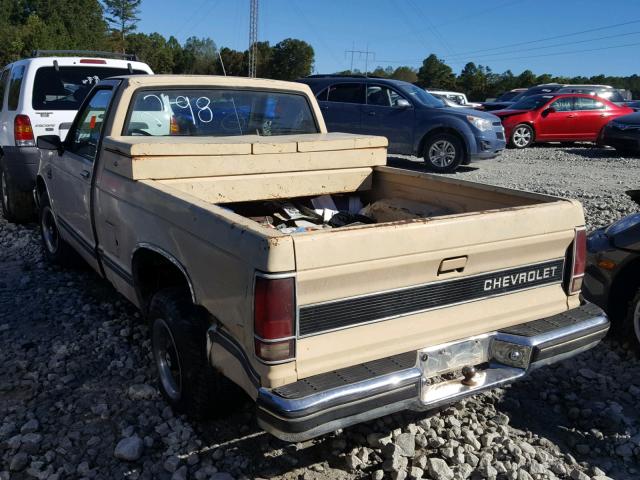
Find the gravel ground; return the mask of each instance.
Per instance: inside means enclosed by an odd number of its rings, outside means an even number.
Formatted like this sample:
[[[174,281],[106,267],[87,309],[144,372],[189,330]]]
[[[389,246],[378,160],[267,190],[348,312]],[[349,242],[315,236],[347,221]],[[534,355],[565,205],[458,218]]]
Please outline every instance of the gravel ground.
[[[626,345],[609,338],[593,350],[558,365],[538,371],[524,381],[473,398],[432,414],[397,414],[303,443],[289,445],[259,431],[248,401],[229,418],[198,424],[174,415],[157,393],[146,328],[135,310],[107,284],[87,269],[63,270],[49,266],[42,258],[36,226],[12,226],[0,218],[0,457],[0,479],[55,478],[239,479],[243,478],[306,479],[404,478],[444,480],[460,479],[550,479],[595,480],[640,478],[640,415],[636,406],[640,398],[640,360]],[[585,204],[589,228],[604,225],[638,208],[622,193],[639,185],[640,159],[620,159],[612,151],[581,147],[564,148],[540,147],[522,151],[506,151],[500,159],[473,165],[454,175],[460,178],[577,198]],[[421,169],[421,165],[408,158],[392,158],[393,165]]]

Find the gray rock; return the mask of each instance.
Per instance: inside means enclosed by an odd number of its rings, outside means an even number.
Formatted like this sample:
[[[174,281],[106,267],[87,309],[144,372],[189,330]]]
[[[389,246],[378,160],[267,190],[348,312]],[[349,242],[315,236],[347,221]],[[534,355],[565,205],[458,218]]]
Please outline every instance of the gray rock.
[[[210,480],[235,480],[233,476],[231,474],[224,472],[217,472],[211,476]]]
[[[409,478],[412,480],[421,480],[425,471],[421,468],[416,466],[412,466],[409,473]]]
[[[9,465],[9,470],[13,472],[18,472],[23,470],[29,463],[29,458],[27,454],[23,452],[20,452],[13,456]]]
[[[185,465],[176,470],[171,477],[171,480],[186,480],[188,475],[188,469],[186,465]]]
[[[39,428],[39,424],[38,420],[34,419],[31,419],[22,426],[20,430],[21,433],[24,434],[37,432]]]
[[[633,452],[634,448],[633,444],[629,443],[626,443],[617,447],[616,446],[615,453],[618,455],[624,457],[632,457],[634,453]]]
[[[534,480],[532,476],[525,470],[521,469],[519,469],[517,473],[517,480]]]
[[[142,440],[136,435],[121,439],[116,446],[114,452],[114,456],[121,460],[132,461],[138,460],[142,455],[144,446]]]
[[[372,480],[383,480],[384,476],[384,470],[382,470],[378,469],[380,470],[375,470],[371,476]]]
[[[144,384],[134,384],[129,387],[127,391],[128,396],[133,400],[145,400],[152,399],[156,394],[156,389],[150,385]]]
[[[415,434],[403,433],[396,438],[395,443],[400,450],[400,454],[406,457],[413,457],[415,454]]]
[[[570,474],[570,478],[573,480],[590,480],[590,477],[586,474],[579,470],[575,469],[573,470],[572,470]]]
[[[444,460],[437,458],[429,458],[427,462],[427,468],[430,476],[435,480],[452,480],[454,476],[453,472]]]
[[[179,458],[175,456],[171,456],[167,458],[163,464],[164,469],[168,472],[170,473],[174,473],[178,468],[181,462]]]

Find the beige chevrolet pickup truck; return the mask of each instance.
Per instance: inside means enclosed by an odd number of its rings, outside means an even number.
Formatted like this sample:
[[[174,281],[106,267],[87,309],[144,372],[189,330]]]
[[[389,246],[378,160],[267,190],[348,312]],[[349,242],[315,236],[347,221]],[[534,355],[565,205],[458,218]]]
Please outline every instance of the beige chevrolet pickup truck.
[[[579,298],[585,259],[584,215],[579,202],[386,167],[386,138],[327,132],[316,101],[306,85],[276,81],[226,77],[166,76],[122,77],[101,81],[86,98],[64,142],[54,136],[40,136],[37,143],[42,152],[36,190],[44,249],[48,259],[62,264],[76,252],[147,316],[161,392],[175,409],[199,416],[227,404],[236,384],[256,402],[258,424],[279,438],[296,442],[402,409],[427,410],[523,377],[531,370],[591,348],[605,335],[609,323],[602,311]]]

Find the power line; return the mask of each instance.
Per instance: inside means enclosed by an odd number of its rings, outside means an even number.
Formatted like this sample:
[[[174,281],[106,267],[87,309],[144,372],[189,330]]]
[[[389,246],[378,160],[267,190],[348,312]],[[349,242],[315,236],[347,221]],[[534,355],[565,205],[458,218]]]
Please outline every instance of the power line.
[[[592,32],[604,30],[627,25],[640,23],[640,19],[630,21],[586,30],[549,37],[528,41],[504,45],[496,47],[464,52],[459,53],[453,56],[465,56],[471,54],[504,49],[505,48],[533,44],[561,38],[565,38]]]
[[[606,39],[617,38],[627,36],[640,34],[640,31],[636,31],[634,32],[630,32],[619,34],[604,36],[566,43],[558,43],[549,45],[533,47],[529,48],[506,51],[489,54],[473,55],[473,59],[478,58],[499,56],[527,51],[532,51],[557,47],[587,43]],[[450,58],[445,56],[444,59]]]
[[[477,11],[473,13],[463,16],[455,18],[449,21],[444,22],[439,24],[440,27],[460,22],[465,20],[469,18],[474,18],[499,9],[505,8],[514,4],[521,2],[523,0],[510,0],[510,1],[503,3],[493,7]]]

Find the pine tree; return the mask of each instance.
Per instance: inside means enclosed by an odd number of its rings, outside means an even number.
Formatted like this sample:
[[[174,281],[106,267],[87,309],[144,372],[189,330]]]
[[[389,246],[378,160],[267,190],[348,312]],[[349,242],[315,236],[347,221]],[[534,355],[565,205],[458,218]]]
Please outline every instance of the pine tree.
[[[138,15],[140,11],[140,5],[143,0],[103,0],[105,11],[105,18],[110,25],[113,32],[119,36],[123,53],[125,52],[125,43],[126,35],[136,30],[139,19]]]

